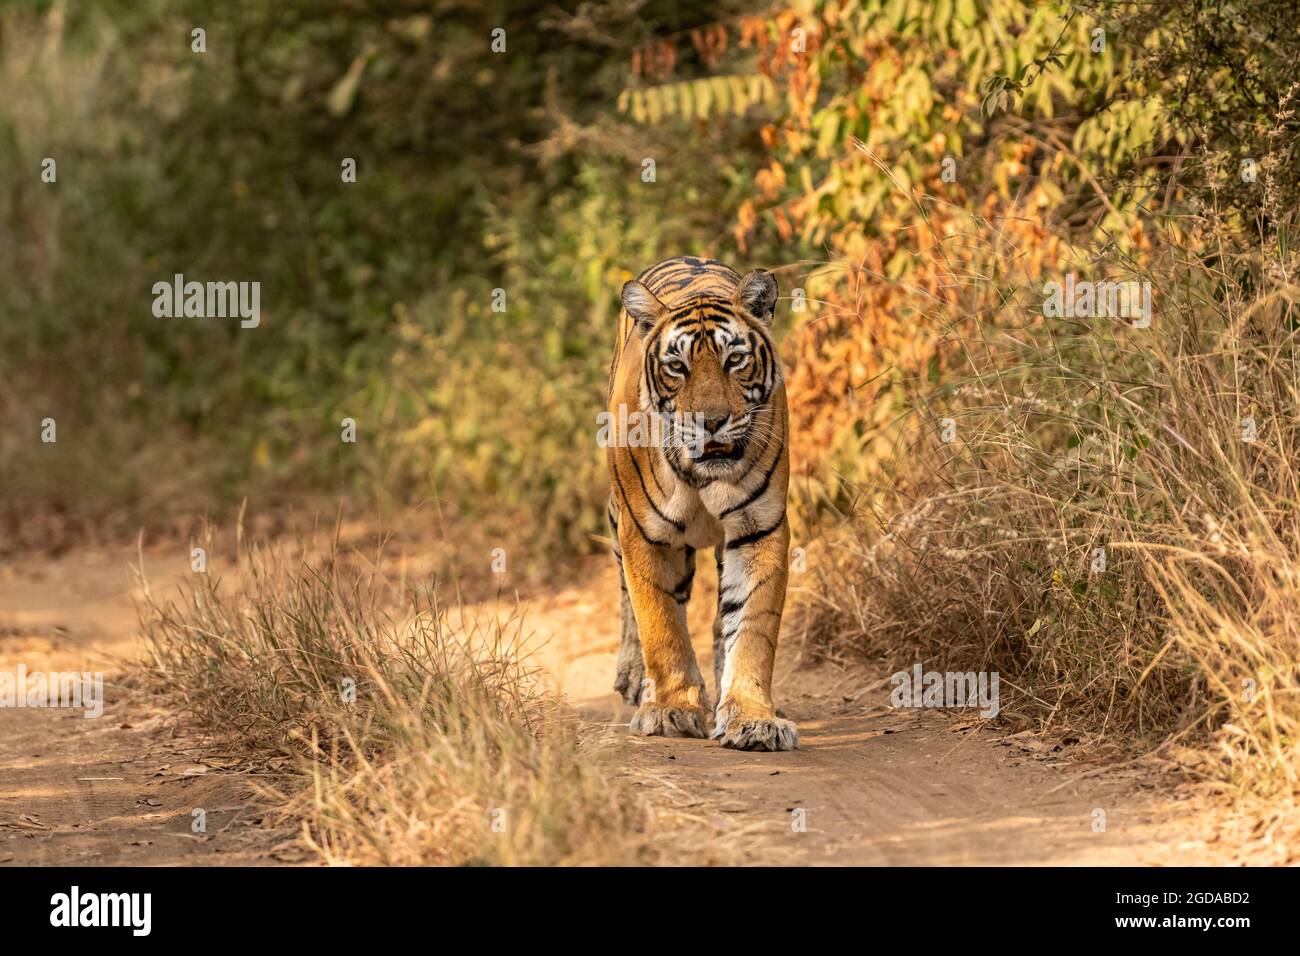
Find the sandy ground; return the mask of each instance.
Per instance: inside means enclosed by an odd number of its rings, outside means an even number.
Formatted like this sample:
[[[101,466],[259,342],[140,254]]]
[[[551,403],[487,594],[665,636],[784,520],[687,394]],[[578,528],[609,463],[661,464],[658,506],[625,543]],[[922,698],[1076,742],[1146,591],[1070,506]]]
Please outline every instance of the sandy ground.
[[[0,672],[15,673],[20,663],[29,672],[103,672],[105,705],[102,716],[88,719],[81,710],[0,708],[0,865],[217,865],[302,862],[308,855],[290,844],[295,828],[275,820],[258,794],[258,783],[274,784],[277,768],[250,766],[179,727],[174,715],[159,712],[118,682],[124,660],[143,651],[135,630],[134,552],[119,549],[111,552],[81,551],[56,560],[36,559],[0,565]],[[168,586],[188,572],[187,552],[175,548],[172,553],[156,552],[145,558],[156,586]]]
[[[682,808],[721,817],[748,833],[752,862],[804,865],[1211,865],[1299,862],[1300,848],[1249,833],[1249,823],[1221,803],[1175,790],[1170,779],[1149,767],[1120,764],[1070,737],[1049,739],[990,726],[976,716],[943,711],[891,709],[887,675],[797,661],[798,650],[779,651],[775,698],[778,708],[800,728],[800,749],[781,754],[734,752],[711,741],[620,736],[618,744],[630,773],[645,778],[649,792]],[[535,659],[588,718],[604,722],[621,734],[633,712],[611,690],[617,641],[617,576],[610,567],[589,584],[528,603],[525,620],[536,646]],[[717,593],[712,561],[701,558],[689,618],[697,656],[711,686],[712,665],[710,621]]]
[[[587,584],[525,601],[525,624],[533,659],[588,720],[611,726],[619,759],[651,798],[710,817],[743,834],[743,859],[761,863],[958,865],[965,864],[1163,865],[1286,862],[1292,850],[1264,839],[1247,846],[1222,811],[1201,799],[1177,798],[1149,768],[1099,766],[1079,743],[1016,734],[950,712],[891,710],[885,680],[825,664],[801,666],[788,649],[778,662],[777,703],[800,726],[801,749],[780,755],[731,752],[710,741],[630,737],[622,730],[631,714],[611,689],[617,640],[617,582],[610,566],[602,564]],[[0,566],[0,669],[104,671],[108,706],[98,720],[64,709],[0,709],[0,864],[279,864],[307,862],[292,846],[293,824],[276,822],[259,792],[276,781],[276,767],[243,765],[114,681],[124,660],[143,651],[135,629],[134,551],[82,552]],[[690,617],[703,672],[711,674],[708,620],[714,598],[711,562],[703,560]],[[185,548],[145,555],[152,588],[170,587],[189,572]],[[206,832],[194,833],[194,810],[206,814]],[[495,606],[485,603],[470,613],[493,613]]]

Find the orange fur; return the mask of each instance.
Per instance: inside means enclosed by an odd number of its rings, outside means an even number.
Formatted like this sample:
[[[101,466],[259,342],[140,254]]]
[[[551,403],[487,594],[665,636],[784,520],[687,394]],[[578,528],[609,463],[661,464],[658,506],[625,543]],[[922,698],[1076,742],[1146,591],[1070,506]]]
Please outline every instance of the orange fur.
[[[638,733],[695,736],[708,734],[709,702],[686,627],[685,602],[689,598],[697,548],[715,547],[720,567],[719,607],[715,628],[715,673],[719,696],[712,733],[730,747],[778,750],[798,745],[794,725],[775,716],[771,695],[772,674],[786,587],[789,531],[785,515],[788,468],[786,395],[770,332],[777,286],[770,274],[758,269],[743,278],[718,261],[678,257],[656,265],[625,286],[607,402],[611,417],[630,412],[677,416],[666,446],[612,444],[608,450],[611,491],[609,514],[624,586],[623,637],[616,688],[639,708],[630,725]]]

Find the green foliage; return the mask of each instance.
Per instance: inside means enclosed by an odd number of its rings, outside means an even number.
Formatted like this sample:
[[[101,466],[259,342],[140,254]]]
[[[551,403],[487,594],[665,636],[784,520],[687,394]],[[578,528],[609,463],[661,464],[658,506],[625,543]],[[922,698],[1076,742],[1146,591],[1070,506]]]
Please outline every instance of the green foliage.
[[[1169,173],[1183,182],[1222,216],[1233,216],[1271,232],[1300,206],[1300,85],[1294,70],[1300,59],[1300,29],[1296,25],[1296,5],[1288,0],[1242,0],[1226,3],[1215,0],[1162,0],[1140,3],[1106,1],[1088,5],[1110,26],[1114,40],[1135,50],[1129,87],[1158,97],[1169,128],[1178,134],[1153,143],[1152,156],[1163,156]],[[1249,159],[1257,172],[1247,176],[1243,165]]]
[[[567,141],[556,129],[594,130],[625,79],[626,60],[609,52],[701,21],[673,4],[569,16],[541,2],[488,7],[462,0],[338,6],[303,0],[235,4],[155,1],[142,4],[33,4],[0,12],[0,66],[8,93],[0,109],[0,215],[14,227],[0,234],[0,481],[6,489],[3,519],[13,529],[43,509],[125,526],[253,497],[264,506],[322,492],[404,505],[435,500],[445,512],[514,522],[551,548],[588,547],[603,509],[594,425],[624,272],[698,245],[700,232],[718,233],[717,200],[741,178],[729,173],[698,186],[690,168],[727,169],[692,150],[657,149],[670,189],[640,182],[639,156],[659,142],[603,128],[603,142]],[[260,281],[263,317],[256,330],[218,319],[158,319],[152,315],[152,284],[181,272],[187,279]],[[48,415],[59,422],[59,443],[39,444],[39,422]],[[58,182],[40,183],[41,159],[57,158]],[[357,420],[357,445],[339,441],[343,417]],[[507,52],[491,51],[491,30],[506,29]],[[190,48],[194,27],[206,30],[206,53]],[[357,182],[342,181],[343,159],[356,159]],[[490,311],[497,288],[507,291],[507,312]]]
[[[707,120],[716,115],[742,116],[754,105],[775,102],[778,96],[771,78],[761,74],[744,75],[715,76],[643,88],[627,88],[620,93],[617,103],[618,111],[629,114],[639,123],[656,124],[667,118],[676,117],[686,120],[696,119]]]
[[[1122,251],[1135,246],[1133,221],[1169,197],[1171,176],[1209,203],[1225,203],[1246,220],[1274,221],[1295,205],[1294,34],[1279,3],[1033,4],[1018,0],[869,0],[774,10],[744,2],[587,5],[561,10],[545,0],[485,5],[465,0],[394,0],[381,4],[151,0],[82,4],[45,0],[0,9],[0,275],[0,518],[12,529],[40,510],[122,525],[253,497],[270,504],[312,492],[356,494],[391,503],[437,502],[451,512],[528,528],[548,548],[586,547],[601,530],[602,460],[592,441],[621,281],[664,255],[703,251],[747,265],[847,259],[913,221],[945,155],[961,161],[960,181],[941,198],[975,215],[991,193],[1007,201],[1038,188],[1044,216],[1067,233],[1111,236]],[[191,279],[261,281],[264,319],[255,331],[231,321],[155,319],[150,286],[179,272]],[[693,55],[684,37],[738,19],[762,22],[746,36],[775,49],[792,23],[808,28],[808,52],[767,61],[755,45],[731,46],[726,56]],[[629,79],[631,50],[680,45],[675,72]],[[917,264],[908,250],[891,246],[878,276],[908,282]],[[913,298],[888,317],[908,329],[926,312]],[[1245,184],[1235,171],[1244,152],[1260,161],[1260,183]],[[36,440],[44,417],[59,421],[57,445]],[[357,419],[358,445],[338,441],[342,417]],[[43,158],[58,159],[58,183],[39,181]],[[656,159],[657,182],[640,181],[642,159]],[[507,52],[491,51],[491,30],[505,28]],[[207,53],[190,49],[194,27],[206,30]],[[341,181],[343,159],[357,160],[357,182]],[[492,312],[493,289],[506,290],[506,312]]]

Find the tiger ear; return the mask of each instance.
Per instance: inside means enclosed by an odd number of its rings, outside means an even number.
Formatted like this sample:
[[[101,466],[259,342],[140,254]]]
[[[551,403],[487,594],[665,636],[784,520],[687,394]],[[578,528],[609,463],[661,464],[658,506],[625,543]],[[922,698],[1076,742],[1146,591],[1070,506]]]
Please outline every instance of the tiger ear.
[[[639,332],[643,335],[649,332],[668,310],[644,284],[634,279],[625,283],[622,289],[621,298],[623,306],[636,323]]]
[[[733,298],[733,304],[751,317],[765,326],[770,326],[774,318],[778,289],[777,281],[771,273],[762,269],[756,269],[745,275],[741,280]]]

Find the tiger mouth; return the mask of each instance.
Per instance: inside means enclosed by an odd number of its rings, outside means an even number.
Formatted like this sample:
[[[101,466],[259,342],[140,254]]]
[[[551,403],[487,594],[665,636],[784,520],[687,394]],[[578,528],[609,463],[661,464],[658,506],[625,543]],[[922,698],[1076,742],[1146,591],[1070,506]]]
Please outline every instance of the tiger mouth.
[[[704,444],[694,459],[698,462],[702,462],[722,460],[735,460],[740,457],[743,449],[739,443],[709,441]]]

